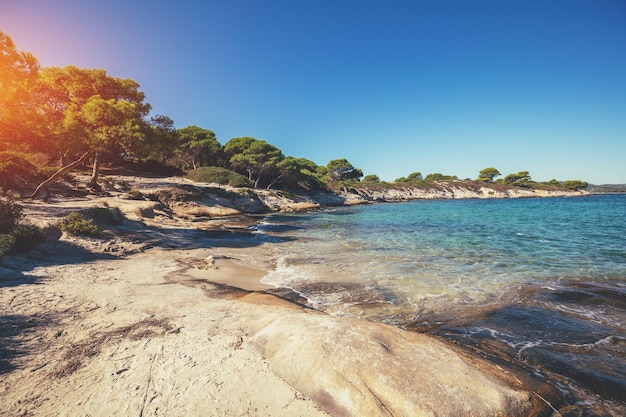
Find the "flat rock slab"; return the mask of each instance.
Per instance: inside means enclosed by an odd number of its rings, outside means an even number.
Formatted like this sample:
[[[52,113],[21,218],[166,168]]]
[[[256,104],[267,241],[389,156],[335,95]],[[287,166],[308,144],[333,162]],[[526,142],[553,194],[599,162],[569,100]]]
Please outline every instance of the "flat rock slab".
[[[251,332],[244,345],[269,361],[271,369],[287,382],[334,416],[505,416],[527,415],[533,406],[530,394],[513,388],[481,368],[479,362],[469,360],[430,336],[409,332],[384,324],[367,322],[359,319],[337,318],[310,310],[284,308],[281,300],[274,306],[269,296],[254,294],[243,298],[254,303],[257,320],[247,314],[245,329]],[[266,311],[259,315],[263,303]]]

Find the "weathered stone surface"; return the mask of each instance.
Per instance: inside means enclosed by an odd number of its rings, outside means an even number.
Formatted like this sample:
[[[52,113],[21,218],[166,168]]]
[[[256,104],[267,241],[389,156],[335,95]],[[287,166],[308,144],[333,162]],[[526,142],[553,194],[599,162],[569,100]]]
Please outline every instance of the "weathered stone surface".
[[[242,214],[256,214],[270,212],[291,212],[312,210],[325,206],[335,206],[365,204],[376,202],[395,202],[428,199],[510,198],[550,197],[587,195],[587,191],[561,191],[512,188],[497,189],[482,185],[476,186],[469,186],[463,183],[440,183],[424,189],[411,187],[381,189],[355,188],[335,192],[323,191],[291,193],[279,190],[246,189],[207,183],[190,183],[185,181],[178,184],[173,183],[169,189],[156,191],[159,201],[176,215],[187,217],[215,217]],[[138,189],[147,194],[155,192],[148,188]]]
[[[257,313],[262,303],[271,309],[254,321],[248,321],[245,326],[252,331],[244,346],[257,352],[269,361],[271,369],[287,382],[334,416],[506,416],[527,415],[533,406],[529,393],[516,390],[482,370],[476,361],[470,361],[442,343],[426,335],[404,331],[391,326],[354,319],[340,319],[313,311],[303,314],[303,310],[271,308],[272,299],[260,300],[263,296],[254,294],[244,298],[253,298]]]

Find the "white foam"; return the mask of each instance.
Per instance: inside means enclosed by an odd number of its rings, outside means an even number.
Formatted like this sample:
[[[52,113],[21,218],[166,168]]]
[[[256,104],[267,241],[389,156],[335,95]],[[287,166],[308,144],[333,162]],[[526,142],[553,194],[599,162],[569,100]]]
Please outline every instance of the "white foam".
[[[310,276],[298,265],[289,265],[288,256],[281,256],[276,262],[276,267],[261,279],[261,283],[268,285],[272,285],[276,287],[284,287],[291,288],[294,284],[310,281]]]
[[[539,346],[544,342],[540,340],[539,341],[533,342],[532,341],[524,342],[521,347],[517,352],[518,358],[521,358],[521,355],[524,350]]]

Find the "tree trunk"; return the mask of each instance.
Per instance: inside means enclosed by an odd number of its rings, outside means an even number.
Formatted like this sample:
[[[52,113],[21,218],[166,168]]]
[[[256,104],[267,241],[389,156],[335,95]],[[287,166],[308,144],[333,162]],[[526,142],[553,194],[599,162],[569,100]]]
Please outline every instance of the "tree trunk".
[[[60,156],[59,163],[59,167],[63,168],[66,164],[66,159],[69,152],[69,150],[67,150],[62,154]]]
[[[91,188],[97,191],[101,191],[101,187],[99,186],[98,181],[100,165],[100,152],[96,151],[93,166],[92,176],[90,181],[88,185]]]
[[[63,167],[56,172],[50,177],[39,185],[33,193],[29,198],[32,199],[36,198],[41,192],[41,191],[45,189],[59,177],[66,172],[70,170],[76,166],[82,163],[86,158],[89,155],[90,151],[89,151],[84,154],[77,160],[67,166]]]
[[[286,174],[284,173],[282,173],[279,175],[272,181],[270,183],[266,188],[266,190],[270,190],[273,185]]]

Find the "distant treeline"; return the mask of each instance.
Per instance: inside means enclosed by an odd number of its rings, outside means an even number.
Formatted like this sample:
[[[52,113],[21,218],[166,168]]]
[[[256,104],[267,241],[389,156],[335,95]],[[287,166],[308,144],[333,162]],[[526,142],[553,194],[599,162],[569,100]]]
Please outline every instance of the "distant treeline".
[[[362,187],[420,187],[442,181],[460,181],[457,177],[438,173],[425,175],[415,172],[389,183],[384,182],[376,175],[365,175],[345,158],[335,159],[321,166],[306,158],[285,156],[281,150],[268,142],[251,137],[232,138],[222,145],[211,130],[195,126],[176,128],[173,119],[164,115],[150,116],[151,107],[136,81],[109,76],[103,69],[82,69],[74,66],[41,68],[36,58],[30,53],[17,50],[10,37],[0,31],[0,178],[0,188],[18,188],[23,182],[60,176],[64,170],[88,161],[93,165],[90,187],[97,189],[101,163],[134,167],[158,173],[185,173],[195,180],[257,188],[312,189],[334,188],[358,185]],[[502,186],[579,189],[587,187],[587,183],[576,180],[539,183],[532,181],[529,172],[509,174],[499,179],[500,171],[490,167],[482,170],[474,181],[492,186]]]

